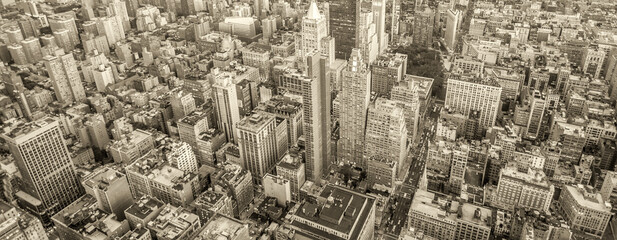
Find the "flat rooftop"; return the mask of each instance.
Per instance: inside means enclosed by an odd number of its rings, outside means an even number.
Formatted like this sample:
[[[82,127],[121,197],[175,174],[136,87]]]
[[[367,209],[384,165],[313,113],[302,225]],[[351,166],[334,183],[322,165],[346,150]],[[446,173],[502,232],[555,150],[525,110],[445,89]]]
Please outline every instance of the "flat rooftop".
[[[364,226],[369,214],[375,203],[375,198],[370,196],[355,192],[333,185],[327,185],[321,193],[319,197],[327,199],[326,203],[321,206],[307,202],[303,203],[296,212],[295,216],[312,222],[315,224],[341,232],[349,235],[349,239],[358,239],[360,232]],[[332,239],[342,239],[339,237],[328,233],[324,231],[294,220],[291,224],[303,230]]]

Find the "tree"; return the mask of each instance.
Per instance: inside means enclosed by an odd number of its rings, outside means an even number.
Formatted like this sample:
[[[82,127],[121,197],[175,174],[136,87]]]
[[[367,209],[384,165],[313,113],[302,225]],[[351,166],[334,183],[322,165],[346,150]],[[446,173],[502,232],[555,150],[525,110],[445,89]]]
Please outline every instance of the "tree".
[[[445,99],[445,94],[443,90],[444,74],[443,64],[441,62],[440,52],[429,48],[416,45],[410,45],[408,46],[402,46],[396,49],[395,52],[405,54],[408,56],[407,61],[407,74],[409,74],[424,77],[433,78],[434,80],[432,88],[432,96],[435,96],[440,99]]]

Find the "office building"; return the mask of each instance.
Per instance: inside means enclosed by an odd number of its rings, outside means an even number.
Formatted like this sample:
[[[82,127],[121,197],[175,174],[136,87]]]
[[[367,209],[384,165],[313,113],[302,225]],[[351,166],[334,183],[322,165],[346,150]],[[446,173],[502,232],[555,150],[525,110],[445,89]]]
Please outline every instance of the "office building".
[[[366,118],[370,97],[370,71],[367,66],[359,49],[353,49],[347,68],[343,71],[342,86],[343,91],[340,94],[339,98],[341,111],[339,120],[340,124],[340,137],[337,148],[338,161],[353,163],[361,167],[366,167],[363,156],[364,148],[364,134],[366,123]]]
[[[418,189],[414,196],[409,213],[408,226],[423,232],[425,236],[431,237],[437,239],[477,239],[487,240],[490,238],[492,222],[492,211],[488,208],[467,203],[438,198],[432,193]]]
[[[215,191],[220,192],[224,192],[228,191],[233,200],[233,216],[239,218],[248,210],[249,204],[253,201],[254,195],[253,178],[251,172],[244,170],[241,166],[231,163],[226,163],[220,172],[216,176],[212,177],[212,180],[215,185]],[[220,188],[224,186],[224,190]]]
[[[419,96],[418,85],[414,83],[413,78],[409,75],[405,75],[405,78],[398,84],[393,87],[391,93],[391,100],[395,101],[403,110],[405,115],[405,120],[407,132],[407,137],[412,144],[415,141],[418,130],[418,123],[420,119],[420,109],[421,105]]]
[[[24,52],[26,56],[26,61],[27,59],[28,63],[34,64],[42,60],[42,57],[41,46],[38,38],[30,37],[21,41],[21,44],[23,48]]]
[[[265,174],[273,172],[275,165],[278,160],[277,155],[277,142],[276,129],[277,125],[275,117],[264,114],[257,113],[246,117],[237,124],[238,134],[238,146],[240,150],[241,159],[243,159],[243,167],[252,173],[255,183],[260,183]],[[285,135],[285,141],[287,140]]]
[[[197,173],[199,165],[199,163],[191,147],[188,143],[180,141],[171,141],[170,143],[166,143],[166,146],[164,147],[165,157],[170,164],[175,167],[182,171],[186,172]]]
[[[460,18],[462,17],[462,13],[461,12],[457,10],[449,9],[447,12],[447,20],[446,25],[445,40],[446,46],[450,51],[454,51],[457,43],[457,34],[459,27]]]
[[[371,92],[374,92],[376,95],[388,98],[391,96],[392,88],[400,83],[404,79],[407,68],[407,55],[398,53],[393,54],[391,53],[383,53],[371,65]]]
[[[373,20],[376,27],[375,31],[377,36],[378,44],[378,55],[383,54],[388,47],[389,40],[385,30],[386,30],[386,15],[387,1],[383,0],[372,0],[372,6]]]
[[[365,146],[364,155],[365,161],[370,161],[371,158],[378,158],[383,161],[396,163],[398,167],[402,166],[407,156],[407,131],[405,121],[405,117],[403,109],[398,106],[395,101],[390,100],[383,98],[378,98],[375,102],[369,106],[367,118],[365,138]],[[371,176],[371,171],[366,173]],[[396,169],[397,173],[400,169]]]
[[[321,239],[339,239],[352,240],[350,239],[364,240],[373,239],[374,235],[376,200],[374,197],[366,195],[337,186],[333,185],[327,185],[317,196],[317,203],[303,202],[294,213],[290,213],[290,222],[286,225],[294,230],[294,237],[300,238]]]
[[[256,36],[259,23],[257,20],[251,17],[226,17],[223,21],[219,23],[219,31],[227,33],[240,37],[248,39],[252,38]]]
[[[115,80],[111,67],[102,64],[95,68],[92,72],[93,76],[95,84],[96,84],[97,91],[101,92],[105,92],[106,88],[109,84],[114,84]]]
[[[300,199],[300,189],[306,180],[305,169],[305,164],[303,163],[300,155],[296,154],[292,155],[286,154],[276,166],[276,171],[277,175],[289,181],[290,183],[290,192],[292,200],[298,202]]]
[[[26,54],[22,45],[15,43],[8,46],[7,46],[10,56],[15,64],[18,65],[23,65],[28,64],[28,61],[26,57]]]
[[[320,12],[315,1],[311,1],[309,8],[305,16],[303,15],[300,36],[296,38],[296,57],[301,63],[305,63],[308,56],[311,52],[322,53],[322,48],[327,48],[328,32],[326,17],[322,14]]]
[[[531,98],[529,120],[527,124],[527,136],[533,138],[538,137],[542,123],[547,102],[543,94],[536,90]]]
[[[215,127],[213,122],[210,121],[208,112],[204,111],[193,111],[193,112],[185,116],[177,121],[178,132],[180,140],[189,144],[192,148],[196,155],[198,159],[202,160],[202,156],[200,156],[199,147],[198,143],[200,135],[205,132],[209,130],[210,128]]]
[[[102,167],[97,169],[93,172],[83,177],[82,184],[87,194],[93,196],[96,200],[98,208],[108,213],[113,213],[120,220],[124,220],[125,216],[124,211],[133,204],[133,199],[129,187],[128,181],[125,174],[107,167]]]
[[[167,162],[162,159],[161,153],[156,150],[152,151],[136,160],[125,168],[125,169],[131,192],[134,198],[139,198],[145,195],[154,197],[163,202],[172,204],[176,206],[186,206],[193,201],[198,193],[199,185],[198,175],[184,171],[172,166]]]
[[[357,29],[357,19],[360,12],[361,5],[360,2],[353,0],[337,0],[329,3],[329,24],[330,36],[335,39],[335,55],[337,59],[348,59],[351,57],[352,49],[357,47],[356,40],[358,36]]]
[[[275,198],[278,205],[281,206],[286,206],[292,200],[291,195],[291,190],[290,181],[283,177],[282,176],[274,175],[268,173],[263,177],[263,181],[264,192],[265,196]]]
[[[62,104],[69,104],[75,102],[84,102],[86,99],[84,88],[77,68],[77,64],[71,53],[57,56],[48,55],[43,58],[45,65],[45,67],[51,79],[56,97]]]
[[[169,96],[172,109],[174,120],[178,120],[182,118],[196,110],[195,100],[190,92],[181,90],[171,92],[170,97]]]
[[[433,10],[427,6],[423,6],[424,9],[420,10],[416,10],[414,15],[413,32],[413,44],[421,46],[428,47],[432,46],[433,42],[433,35],[435,18],[435,14]]]
[[[4,140],[14,158],[23,181],[22,190],[38,200],[46,211],[50,216],[58,212],[83,195],[83,190],[78,181],[74,165],[67,147],[64,141],[59,122],[49,117],[45,117],[37,121],[20,124],[6,128],[4,132],[1,136]]]
[[[267,101],[260,104],[257,109],[258,111],[262,111],[269,114],[272,114],[278,118],[285,119],[288,128],[287,131],[288,142],[288,146],[297,146],[298,138],[302,135],[303,131],[303,118],[302,103],[294,99],[282,96],[276,95]]]
[[[152,133],[139,129],[137,129],[127,134],[121,136],[121,138],[113,141],[109,144],[107,148],[114,161],[114,162],[118,162],[131,163],[135,160],[144,155],[154,148],[154,137]]]
[[[500,173],[499,181],[493,201],[494,206],[507,210],[512,210],[517,207],[523,207],[540,211],[548,212],[554,193],[554,186],[547,179],[545,174],[541,170],[529,168],[526,172],[521,172],[514,166],[509,165],[503,168]]]
[[[306,179],[315,182],[320,182],[321,177],[328,169],[330,161],[330,141],[331,135],[330,127],[331,122],[330,115],[330,105],[331,99],[329,78],[326,77],[326,59],[318,57],[315,55],[310,55],[307,61],[309,68],[309,76],[302,76],[300,83],[302,91],[303,122],[302,124],[305,141],[306,155]]]
[[[495,82],[489,79],[463,79],[456,77],[450,77],[447,82],[447,87],[445,105],[446,106],[466,116],[470,115],[473,110],[479,112],[479,123],[482,128],[488,128],[494,126],[497,115],[501,108],[500,100],[501,96],[501,87]]]
[[[613,214],[611,211],[612,207],[610,203],[604,199],[601,194],[596,192],[597,191],[590,186],[585,186],[578,184],[580,185],[574,186],[566,185],[564,189],[562,189],[559,201],[561,208],[561,210],[566,220],[575,233],[575,238],[584,237],[581,239],[590,237],[597,238],[601,238],[605,231]]]
[[[239,109],[237,88],[232,81],[232,76],[229,77],[217,78],[213,85],[213,91],[214,101],[218,114],[218,121],[219,127],[226,135],[228,141],[230,142],[237,143],[237,138],[236,125],[241,119]]]
[[[373,63],[379,54],[379,44],[378,37],[376,31],[376,25],[374,22],[374,16],[371,8],[361,7],[361,11],[358,15],[357,22],[357,32],[356,45],[358,49],[360,49],[363,60],[364,59],[365,63],[369,65]]]

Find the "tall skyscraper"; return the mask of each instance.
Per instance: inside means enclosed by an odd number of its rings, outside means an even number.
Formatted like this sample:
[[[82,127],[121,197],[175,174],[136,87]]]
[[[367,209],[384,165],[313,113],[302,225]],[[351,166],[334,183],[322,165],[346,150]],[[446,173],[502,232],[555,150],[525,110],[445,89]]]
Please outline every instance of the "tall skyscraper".
[[[79,183],[71,157],[67,147],[64,141],[62,132],[58,121],[49,117],[45,117],[35,122],[25,123],[21,123],[7,129],[0,135],[6,142],[11,153],[22,176],[23,184],[22,190],[39,200],[49,216],[51,216],[64,208],[80,197],[84,192]]]
[[[413,44],[428,47],[432,45],[433,39],[432,40],[433,34],[434,22],[435,14],[433,10],[427,6],[424,6],[424,9],[421,11],[417,11],[414,16],[413,33]]]
[[[22,46],[28,62],[34,64],[41,60],[42,58],[41,46],[38,38],[30,37],[29,38],[22,40],[21,43]]]
[[[375,103],[370,105],[368,111],[365,142],[366,140],[364,155],[365,161],[369,161],[373,157],[385,158],[388,162],[396,162],[397,166],[401,167],[406,157],[406,153],[407,131],[405,121],[405,117],[403,109],[398,106],[396,102],[385,98],[378,98]],[[368,172],[369,176],[372,173]]]
[[[372,0],[372,4],[373,20],[375,24],[376,28],[376,33],[378,40],[378,45],[379,47],[378,54],[384,53],[388,46],[388,39],[387,35],[385,31],[386,27],[386,23],[385,19],[386,17],[386,0]]]
[[[538,137],[539,132],[547,103],[544,97],[540,92],[536,90],[531,98],[530,111],[529,116],[529,120],[527,124],[527,135],[534,138]]]
[[[405,113],[405,120],[407,127],[408,138],[412,143],[417,133],[418,124],[419,120],[420,106],[420,102],[418,90],[418,85],[413,83],[413,79],[412,75],[406,75],[404,80],[397,85],[392,88],[391,95],[391,99],[397,102],[398,105],[402,107]]]
[[[380,55],[375,62],[371,63],[371,91],[380,96],[390,98],[391,94],[392,88],[400,83],[404,79],[407,66],[407,55],[399,53],[394,54],[390,53],[386,53]]]
[[[335,40],[335,56],[339,59],[348,59],[351,55],[352,49],[357,47],[356,40],[358,36],[357,29],[357,18],[360,11],[360,2],[356,0],[336,0],[329,3],[329,20],[330,34]]]
[[[330,125],[331,121],[330,116],[330,106],[331,99],[329,78],[326,75],[327,69],[325,57],[319,57],[314,54],[310,54],[307,60],[309,68],[309,76],[304,76],[301,80],[301,85],[303,97],[303,133],[305,137],[306,153],[306,179],[315,182],[319,182],[323,173],[329,168],[330,147]]]
[[[337,149],[338,159],[340,161],[354,163],[362,168],[366,166],[363,156],[364,148],[364,138],[367,110],[370,99],[370,71],[366,65],[359,49],[353,49],[352,54],[347,67],[343,72],[342,83],[342,91],[338,97],[340,100],[340,137]]]
[[[80,75],[78,71],[77,66],[72,54],[67,54],[56,56],[49,55],[44,57],[45,66],[52,81],[57,99],[61,102],[65,104],[73,103],[74,101],[81,102],[86,100],[85,92],[82,84]]]
[[[497,115],[500,110],[500,101],[502,88],[493,79],[478,79],[474,78],[470,79],[464,79],[456,76],[448,79],[447,84],[447,90],[446,94],[445,105],[462,114],[467,116],[474,111],[478,111],[480,115],[479,118],[480,127],[487,128],[494,126]]]
[[[220,78],[222,79],[217,79],[213,86],[214,104],[215,102],[218,115],[218,121],[219,127],[226,135],[228,141],[236,143],[237,142],[236,123],[240,121],[240,115],[238,105],[237,89],[235,84],[233,84],[231,78]]]
[[[362,7],[357,20],[357,30],[356,46],[361,50],[362,58],[364,59],[365,63],[370,65],[376,59],[379,52],[379,46],[378,37],[376,33],[376,25],[374,21],[373,9],[366,7]]]
[[[457,10],[449,9],[447,12],[447,16],[446,29],[445,38],[446,46],[450,51],[454,51],[455,49],[457,37],[457,33],[459,26],[459,21],[461,17],[461,12]]]
[[[238,145],[240,152],[241,159],[243,159],[243,168],[251,172],[255,183],[260,183],[266,174],[273,172],[275,165],[277,161],[276,120],[274,116],[268,114],[257,113],[246,117],[237,124],[238,134]]]
[[[328,37],[327,21],[325,16],[319,12],[316,2],[312,1],[306,14],[302,20],[302,29],[296,40],[296,54],[298,59],[302,63],[302,67],[306,67],[306,60],[308,55],[312,52],[321,53],[319,54],[329,55],[333,47],[331,43],[334,39]]]
[[[70,42],[64,44],[69,44],[73,47],[80,43],[78,32],[76,25],[74,16],[68,13],[64,13],[60,14],[56,14],[48,17],[49,25],[53,33],[55,33],[63,29],[68,31],[69,40]]]

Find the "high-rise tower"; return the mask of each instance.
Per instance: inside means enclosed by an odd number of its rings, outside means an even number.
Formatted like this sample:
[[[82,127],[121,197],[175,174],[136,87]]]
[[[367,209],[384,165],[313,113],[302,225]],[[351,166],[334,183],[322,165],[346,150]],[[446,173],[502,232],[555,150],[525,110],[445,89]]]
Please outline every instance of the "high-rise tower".
[[[86,99],[84,88],[82,84],[80,75],[78,71],[76,62],[71,53],[57,56],[48,55],[43,58],[47,70],[52,82],[57,99],[61,102],[65,104],[73,103],[74,101],[81,102],[85,101]]]
[[[312,54],[307,59],[309,72],[308,76],[304,76],[301,81],[302,92],[303,96],[303,133],[305,137],[306,145],[306,179],[318,183],[323,173],[328,169],[330,152],[330,107],[331,99],[329,79],[326,74],[327,70],[326,59]]]
[[[6,142],[20,172],[24,183],[22,187],[23,191],[38,199],[49,215],[50,216],[61,210],[83,195],[84,191],[80,186],[70,154],[65,144],[59,122],[49,117],[45,117],[38,121],[22,124],[18,124],[14,127],[10,128],[0,135]]]
[[[353,49],[352,54],[346,68],[343,72],[342,83],[342,92],[338,97],[340,101],[340,138],[337,149],[338,161],[350,162],[363,167],[366,165],[363,158],[364,142],[364,138],[367,110],[370,99],[370,71],[364,61],[359,49]]]
[[[343,59],[348,59],[350,56],[353,48],[357,47],[356,43],[357,35],[357,15],[360,11],[360,4],[358,0],[335,0],[329,3],[329,16],[330,34],[335,40],[335,50],[336,58]]]

